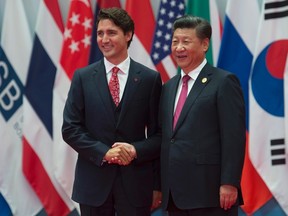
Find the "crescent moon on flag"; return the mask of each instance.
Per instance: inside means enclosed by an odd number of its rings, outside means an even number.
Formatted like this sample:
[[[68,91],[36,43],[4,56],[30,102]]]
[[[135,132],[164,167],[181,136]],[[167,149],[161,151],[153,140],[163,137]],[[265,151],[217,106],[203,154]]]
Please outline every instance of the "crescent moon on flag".
[[[283,80],[285,68],[287,63],[288,49],[288,40],[279,40],[271,43],[264,48],[258,56],[252,69],[251,86],[252,92],[258,104],[266,111],[272,115],[280,117],[284,117],[284,80]]]

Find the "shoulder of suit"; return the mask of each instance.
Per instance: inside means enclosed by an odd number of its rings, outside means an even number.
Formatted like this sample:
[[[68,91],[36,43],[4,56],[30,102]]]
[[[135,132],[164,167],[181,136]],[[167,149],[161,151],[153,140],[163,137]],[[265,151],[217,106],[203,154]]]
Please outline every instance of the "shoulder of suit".
[[[136,67],[138,69],[142,71],[149,71],[151,73],[158,73],[158,72],[146,66],[141,63],[136,61],[131,58],[130,57],[131,62],[130,63],[130,67],[133,66],[131,67]]]
[[[207,71],[209,73],[210,71],[212,75],[220,76],[221,77],[225,77],[231,75],[235,75],[229,71],[226,70],[218,67],[213,66],[208,63],[207,63],[203,69]]]
[[[166,82],[165,82],[164,86],[168,86],[176,82],[178,82],[181,77],[181,75],[179,74],[177,74],[171,78]]]
[[[91,72],[96,70],[97,68],[104,67],[104,61],[100,60],[100,61],[95,62],[91,64],[87,65],[84,67],[77,69],[75,73],[76,73],[76,72],[81,74]]]

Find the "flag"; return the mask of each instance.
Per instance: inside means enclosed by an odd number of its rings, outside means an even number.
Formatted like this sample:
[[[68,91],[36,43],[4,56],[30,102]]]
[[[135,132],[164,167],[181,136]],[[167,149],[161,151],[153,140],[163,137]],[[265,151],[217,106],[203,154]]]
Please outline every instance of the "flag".
[[[4,197],[3,198],[2,194],[0,194],[0,215],[12,215],[12,213],[10,208]]]
[[[39,212],[42,206],[36,195],[27,182],[22,172],[22,142],[23,108],[22,104],[23,100],[23,89],[26,82],[28,71],[30,57],[32,49],[32,39],[22,1],[10,0],[6,2],[3,17],[3,25],[0,46],[0,123],[1,127],[0,134],[1,139],[0,146],[0,184],[1,198],[0,215],[34,215]]]
[[[57,179],[66,192],[69,198],[71,197],[74,177],[75,168],[77,157],[77,153],[67,144],[63,141],[61,131],[63,120],[63,111],[66,99],[73,75],[76,69],[86,66],[88,63],[90,53],[93,16],[90,0],[83,1],[81,0],[75,0],[70,2],[69,11],[66,26],[64,32],[64,37],[62,45],[62,50],[54,84],[53,97],[53,137],[54,141],[53,154],[55,171],[55,175]]]
[[[221,40],[222,28],[222,24],[217,5],[215,0],[201,0],[203,1],[195,0],[188,0],[187,3],[186,9],[186,13],[194,16],[198,16],[203,18],[209,21],[211,25],[212,29],[212,34],[209,48],[206,54],[207,61],[211,64],[215,66],[217,65],[217,63],[219,52]]]
[[[59,61],[62,38],[62,34],[64,29],[58,3],[56,0],[51,1],[44,0],[39,3],[38,14],[35,31],[31,58],[29,67],[27,80],[24,91],[23,108],[24,121],[23,122],[23,150],[22,169],[27,181],[33,189],[37,195],[43,206],[47,215],[68,215],[74,208],[73,203],[56,179],[54,170],[53,151],[53,135],[52,106],[53,88],[55,77],[57,64]]]
[[[155,26],[155,20],[150,0],[143,0],[139,1],[127,0],[125,8],[133,20],[135,25],[135,30],[132,42],[131,41],[130,47],[128,51],[130,56],[135,60],[155,70],[155,66],[152,61],[150,54]]]
[[[250,79],[249,104],[250,118],[249,124],[250,130],[249,150],[251,160],[253,165],[261,176],[275,198],[286,214],[288,214],[288,166],[287,139],[285,143],[284,95],[284,80],[285,68],[287,71],[288,37],[288,9],[287,11],[288,1],[270,0],[264,0],[262,10],[253,61],[253,66]]]
[[[93,24],[94,24],[92,32],[92,42],[91,49],[90,53],[89,64],[94,63],[104,57],[98,47],[97,42],[97,25],[96,27],[97,16],[100,10],[100,9],[105,8],[113,7],[117,7],[121,8],[121,4],[120,4],[119,0],[108,0],[110,1],[104,0],[97,0],[94,15],[94,19]]]
[[[180,0],[176,1],[174,0],[172,1],[161,1],[159,8],[158,13],[156,24],[156,28],[154,33],[154,37],[152,45],[152,49],[150,54],[152,58],[153,63],[156,67],[157,71],[159,71],[161,75],[163,83],[167,81],[172,77],[177,74],[177,68],[176,64],[172,58],[171,54],[171,50],[172,32],[173,23],[177,17],[184,15],[185,11],[185,0]]]
[[[248,125],[249,119],[248,82],[252,64],[258,25],[259,24],[260,14],[259,6],[257,0],[247,0],[237,1],[229,0],[227,3],[224,29],[223,32],[222,42],[220,51],[218,65],[219,67],[232,72],[239,78],[243,91],[245,101],[246,113],[246,117],[247,139],[244,165],[242,179],[241,183],[244,200],[244,206],[241,206],[245,212],[249,214],[253,213],[267,202],[272,196],[269,190],[251,163],[249,155],[250,154],[248,141],[249,139],[249,130]],[[243,16],[243,13],[253,14],[253,17]]]

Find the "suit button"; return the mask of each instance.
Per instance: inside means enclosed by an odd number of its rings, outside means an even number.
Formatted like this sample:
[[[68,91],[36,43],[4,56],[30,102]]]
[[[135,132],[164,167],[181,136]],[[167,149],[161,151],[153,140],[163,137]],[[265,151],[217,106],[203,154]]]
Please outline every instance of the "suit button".
[[[174,143],[175,139],[171,139],[170,142],[173,143]]]

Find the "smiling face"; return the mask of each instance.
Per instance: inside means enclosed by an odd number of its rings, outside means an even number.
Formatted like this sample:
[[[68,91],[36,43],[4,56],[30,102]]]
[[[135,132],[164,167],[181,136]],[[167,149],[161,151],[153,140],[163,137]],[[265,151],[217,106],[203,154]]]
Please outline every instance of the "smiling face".
[[[120,63],[125,60],[128,56],[128,42],[131,38],[133,33],[129,32],[125,34],[124,34],[123,30],[119,27],[114,24],[114,22],[108,19],[104,19],[99,21],[97,29],[97,42],[98,46],[104,57],[106,57],[108,61],[116,65]]]
[[[201,64],[205,57],[205,54],[208,49],[209,45],[209,40],[210,39],[206,38],[202,40],[198,38],[196,34],[196,30],[192,28],[177,28],[174,32],[173,36],[172,41],[171,49],[172,55],[178,66],[187,74]]]

